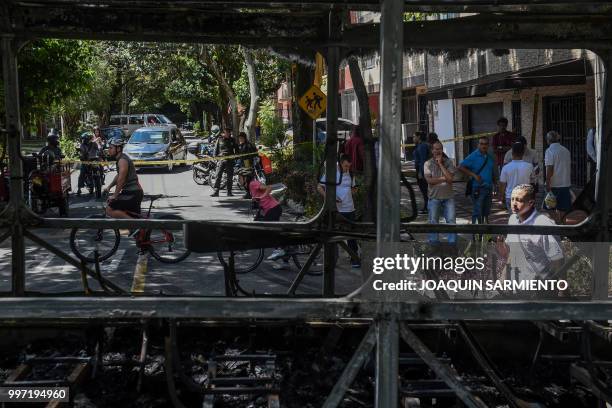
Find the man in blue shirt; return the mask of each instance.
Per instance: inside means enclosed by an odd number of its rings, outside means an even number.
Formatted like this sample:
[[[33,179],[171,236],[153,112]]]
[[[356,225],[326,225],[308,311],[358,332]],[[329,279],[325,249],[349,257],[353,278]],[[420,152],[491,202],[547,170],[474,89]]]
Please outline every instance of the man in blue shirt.
[[[423,196],[424,202],[423,209],[419,212],[426,215],[428,206],[428,184],[424,176],[424,164],[429,158],[430,153],[428,144],[426,141],[426,133],[418,130],[414,135],[414,142],[416,146],[414,152],[414,162],[415,166],[417,183]]]
[[[471,196],[473,204],[472,223],[488,223],[488,217],[490,213],[492,200],[492,189],[494,185],[495,171],[495,158],[488,153],[489,141],[487,137],[480,137],[478,145],[478,149],[467,156],[459,165],[458,170],[470,177],[467,183],[472,183],[472,191]]]

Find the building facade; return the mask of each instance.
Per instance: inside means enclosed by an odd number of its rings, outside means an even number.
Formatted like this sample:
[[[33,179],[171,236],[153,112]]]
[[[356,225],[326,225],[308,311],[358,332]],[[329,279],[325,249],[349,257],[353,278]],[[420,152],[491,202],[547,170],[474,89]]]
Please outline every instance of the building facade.
[[[546,147],[545,135],[548,130],[557,130],[562,136],[562,142],[572,153],[572,184],[582,187],[587,181],[589,172],[587,167],[586,140],[588,129],[596,127],[596,82],[593,68],[596,64],[596,55],[586,50],[513,49],[509,50],[468,50],[458,55],[441,51],[408,53],[404,55],[403,74],[403,139],[408,142],[415,130],[435,131],[442,141],[495,131],[497,119],[505,116],[509,122],[509,129],[526,138],[536,151],[542,163]],[[360,65],[370,99],[370,107],[374,117],[378,116],[378,98],[380,86],[380,59],[375,53],[361,58]],[[358,109],[348,72],[348,67],[343,67],[340,73],[344,86],[341,92],[342,116],[353,121],[358,118]],[[477,141],[457,139],[444,142],[446,153],[457,161],[461,160],[475,148]],[[353,12],[350,21],[355,24],[371,24],[379,21],[378,14],[369,12]],[[460,15],[443,15],[434,18],[454,18]]]

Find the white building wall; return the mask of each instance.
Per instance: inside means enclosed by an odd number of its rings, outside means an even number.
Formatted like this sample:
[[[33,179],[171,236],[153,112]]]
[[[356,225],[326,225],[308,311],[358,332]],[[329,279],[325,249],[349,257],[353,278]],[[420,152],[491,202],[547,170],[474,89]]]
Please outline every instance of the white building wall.
[[[545,129],[543,129],[543,98],[549,96],[557,96],[584,93],[586,103],[585,108],[586,112],[585,119],[586,128],[595,127],[595,107],[594,78],[590,77],[585,85],[560,86],[544,87],[536,89],[526,89],[517,94],[512,91],[500,92],[495,92],[484,97],[455,99],[455,115],[456,135],[461,136],[468,136],[468,129],[463,129],[463,108],[470,104],[498,102],[503,102],[503,114],[510,120],[509,129],[516,129],[517,125],[512,123],[512,101],[521,98],[521,133],[530,144],[531,140],[535,97],[537,92],[538,98],[536,124],[536,150],[539,158],[543,159],[543,137]],[[455,146],[457,157],[461,158],[465,157],[463,150],[463,141],[456,141]]]

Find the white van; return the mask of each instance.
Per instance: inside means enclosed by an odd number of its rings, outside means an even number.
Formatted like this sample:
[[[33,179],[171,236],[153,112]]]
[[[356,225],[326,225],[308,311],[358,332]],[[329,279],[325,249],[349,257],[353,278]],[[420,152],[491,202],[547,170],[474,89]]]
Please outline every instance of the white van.
[[[128,138],[137,128],[152,126],[167,126],[171,128],[177,128],[177,126],[173,123],[164,115],[160,114],[145,113],[143,114],[113,115],[111,115],[109,124],[112,126],[120,126]]]

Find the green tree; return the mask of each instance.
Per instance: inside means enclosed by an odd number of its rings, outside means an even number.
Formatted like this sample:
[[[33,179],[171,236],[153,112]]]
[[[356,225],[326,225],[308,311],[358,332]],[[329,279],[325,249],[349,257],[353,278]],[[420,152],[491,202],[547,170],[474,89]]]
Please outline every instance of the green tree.
[[[94,57],[94,50],[90,42],[71,40],[44,39],[33,41],[25,45],[18,55],[21,98],[22,123],[27,126],[33,125],[48,113],[59,110],[64,100],[86,92],[94,75],[91,64]]]

